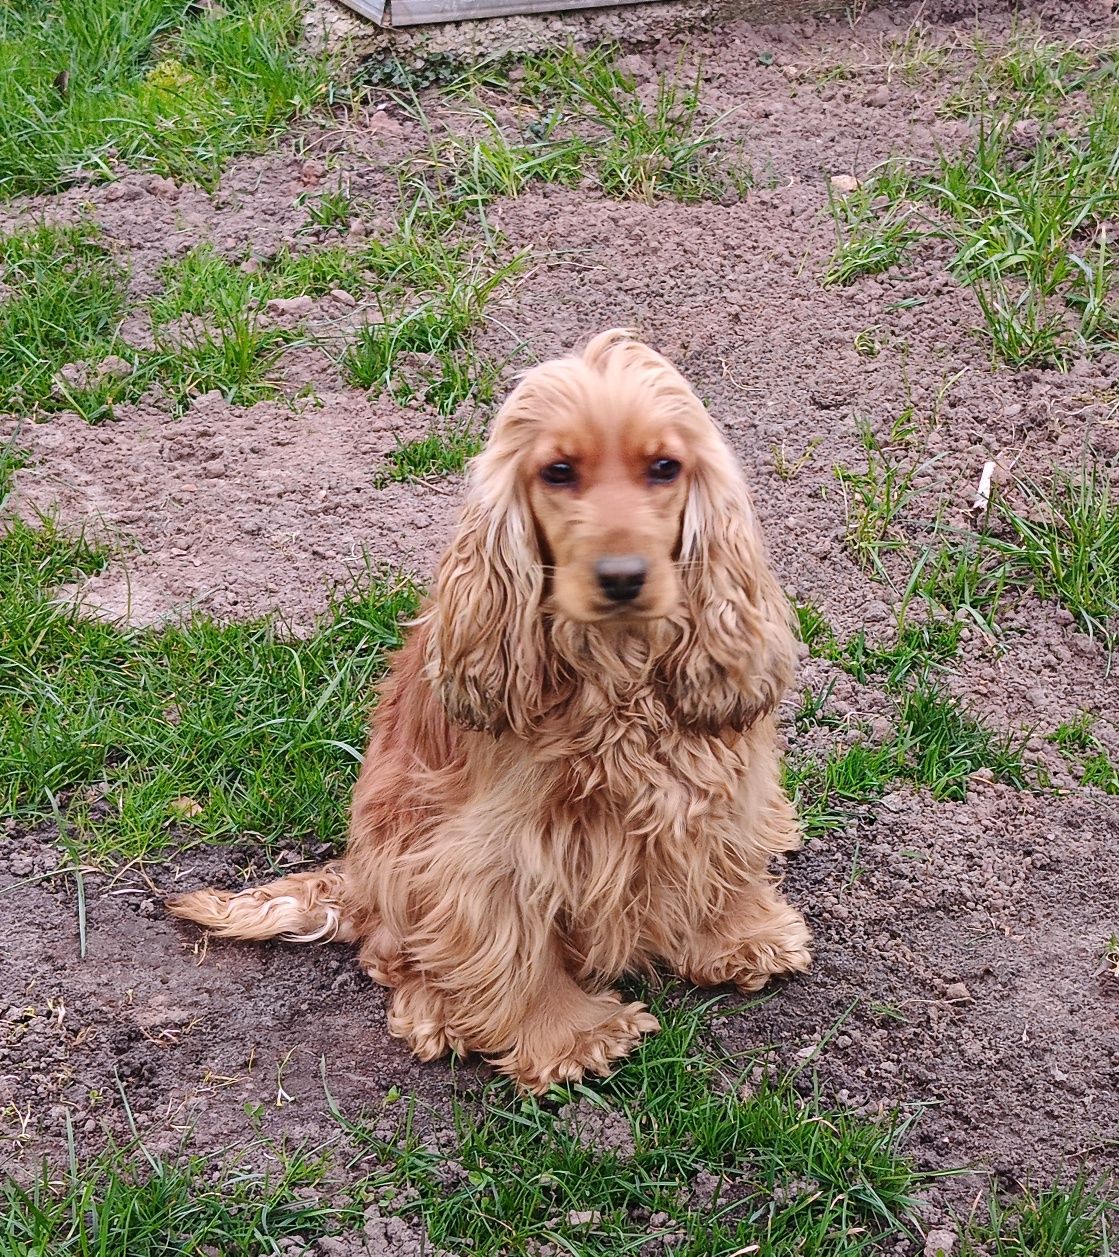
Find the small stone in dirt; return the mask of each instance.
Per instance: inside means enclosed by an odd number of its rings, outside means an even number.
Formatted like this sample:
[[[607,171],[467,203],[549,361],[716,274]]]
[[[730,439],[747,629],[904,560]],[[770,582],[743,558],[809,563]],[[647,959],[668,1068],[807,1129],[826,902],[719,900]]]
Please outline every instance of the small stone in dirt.
[[[101,382],[107,379],[124,379],[132,375],[134,369],[132,364],[117,355],[109,355],[99,363],[94,373],[95,382]]]
[[[954,1231],[946,1229],[936,1229],[928,1232],[925,1240],[924,1257],[951,1257],[955,1249],[957,1237]]]
[[[88,388],[90,370],[87,363],[79,361],[64,364],[53,377],[52,386],[52,391],[56,397],[63,396],[69,392],[82,391]]]
[[[308,186],[322,179],[326,172],[325,164],[316,160],[308,160],[303,163],[300,173],[301,182]]]
[[[330,291],[330,296],[338,303],[351,307],[357,305],[357,300],[351,293],[339,288]]]
[[[386,113],[382,111],[374,114],[368,121],[368,128],[371,133],[385,136],[399,134],[402,130],[402,126],[397,120]]]
[[[566,1216],[567,1225],[575,1226],[594,1225],[599,1223],[601,1219],[601,1213],[596,1210],[586,1210],[582,1211],[569,1211]]]
[[[364,238],[367,233],[367,228],[365,223],[360,219],[355,218],[349,222],[349,235],[356,238]]]
[[[961,982],[956,982],[949,985],[946,990],[946,998],[951,1001],[970,1001],[971,997],[970,993],[966,985]]]
[[[888,88],[884,83],[867,92],[863,99],[863,104],[874,107],[884,107],[888,105],[890,100],[890,94]]]
[[[267,304],[268,313],[283,315],[302,315],[310,312],[314,306],[314,300],[309,296],[304,295],[291,298],[277,298],[270,300]]]
[[[832,191],[838,195],[847,196],[854,192],[859,186],[859,180],[850,174],[837,174],[831,176],[829,181]]]

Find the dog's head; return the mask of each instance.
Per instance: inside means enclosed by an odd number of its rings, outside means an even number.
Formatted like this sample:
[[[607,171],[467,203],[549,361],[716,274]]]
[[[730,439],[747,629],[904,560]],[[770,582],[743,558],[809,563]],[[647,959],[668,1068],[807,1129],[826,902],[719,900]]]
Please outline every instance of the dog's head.
[[[593,338],[582,355],[543,364],[527,374],[495,418],[487,447],[473,464],[470,489],[459,532],[439,570],[428,663],[452,718],[472,727],[528,732],[548,702],[549,678],[545,626],[547,619],[640,630],[642,623],[668,621],[679,627],[674,646],[661,667],[661,685],[680,723],[711,733],[744,728],[773,706],[789,679],[792,658],[786,604],[765,563],[747,491],[736,462],[695,393],[668,361],[624,332],[610,331]]]

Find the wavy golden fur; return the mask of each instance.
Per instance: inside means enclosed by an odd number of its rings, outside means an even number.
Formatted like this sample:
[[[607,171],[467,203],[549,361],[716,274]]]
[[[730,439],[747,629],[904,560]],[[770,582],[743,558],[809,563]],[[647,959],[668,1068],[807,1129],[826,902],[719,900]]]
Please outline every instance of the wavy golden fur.
[[[459,530],[439,567],[434,594],[395,660],[381,696],[353,802],[350,841],[343,860],[242,893],[201,891],[171,900],[171,910],[226,937],[352,940],[367,973],[393,990],[389,1027],[427,1061],[450,1051],[482,1053],[529,1091],[607,1070],[658,1023],[639,1003],[623,1004],[608,985],[625,973],[665,966],[691,982],[757,991],[772,975],[807,968],[809,935],[803,919],[779,894],[769,864],[800,841],[793,812],[781,786],[774,709],[792,676],[793,648],[787,604],[767,564],[751,502],[737,463],[692,389],[666,360],[622,331],[596,336],[581,354],[531,370],[499,411],[486,450],[475,461]]]

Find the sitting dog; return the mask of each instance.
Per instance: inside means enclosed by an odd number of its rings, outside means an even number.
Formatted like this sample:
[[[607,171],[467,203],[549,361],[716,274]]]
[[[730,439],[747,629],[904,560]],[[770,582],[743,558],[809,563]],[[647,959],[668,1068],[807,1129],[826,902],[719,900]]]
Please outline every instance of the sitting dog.
[[[736,461],[700,401],[671,363],[622,330],[595,336],[583,353],[530,370],[498,412],[486,448],[473,463],[459,529],[438,569],[434,592],[390,666],[353,800],[349,845],[339,861],[236,894],[207,889],[170,900],[171,911],[228,938],[352,941],[367,973],[393,991],[388,1025],[425,1061],[451,1051],[481,1053],[530,1093],[608,1069],[658,1024],[641,1003],[623,1003],[609,985],[624,974],[666,967],[692,983],[757,991],[773,976],[808,967],[810,937],[802,916],[779,895],[770,861],[800,842],[795,815],[782,787],[774,710],[793,673],[794,645],[787,602],[767,564],[748,491]]]

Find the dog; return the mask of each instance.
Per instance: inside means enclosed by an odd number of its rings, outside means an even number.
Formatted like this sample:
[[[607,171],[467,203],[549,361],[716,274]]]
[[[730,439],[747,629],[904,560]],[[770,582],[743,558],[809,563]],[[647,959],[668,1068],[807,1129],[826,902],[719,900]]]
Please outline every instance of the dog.
[[[781,895],[770,863],[799,844],[797,819],[782,786],[775,709],[792,678],[795,654],[789,606],[767,562],[749,493],[736,460],[699,399],[671,363],[623,330],[596,335],[581,353],[527,371],[497,414],[486,446],[471,466],[465,507],[429,598],[390,667],[353,797],[349,843],[340,861],[239,893],[205,890],[170,899],[170,911],[226,938],[349,941],[370,977],[393,990],[388,1025],[425,1062],[450,1052],[480,1054],[531,1094],[609,1070],[659,1025],[642,1002],[624,1002],[609,985],[626,974],[670,970],[690,983],[755,992],[772,977],[808,968],[810,935],[803,918]]]

